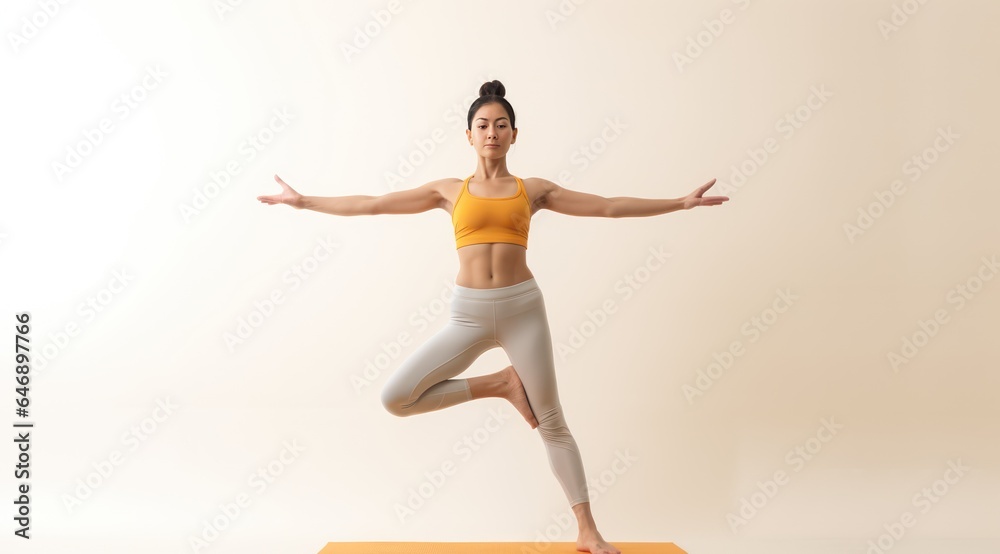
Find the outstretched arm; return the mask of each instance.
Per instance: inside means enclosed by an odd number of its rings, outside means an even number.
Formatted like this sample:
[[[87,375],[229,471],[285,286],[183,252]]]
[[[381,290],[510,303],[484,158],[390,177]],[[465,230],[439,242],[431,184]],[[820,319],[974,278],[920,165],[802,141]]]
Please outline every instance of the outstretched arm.
[[[684,210],[699,206],[712,206],[721,204],[730,199],[725,196],[704,197],[703,195],[717,180],[713,179],[688,195],[677,199],[653,199],[630,197],[613,197],[609,198],[567,189],[549,181],[543,180],[544,186],[543,192],[535,201],[540,209],[547,209],[568,215],[617,218],[624,217],[641,217],[658,215],[680,210]]]
[[[416,188],[389,193],[381,196],[357,195],[333,197],[302,196],[275,174],[275,179],[282,188],[281,194],[266,196],[257,196],[258,201],[268,204],[286,204],[298,209],[307,209],[324,213],[344,216],[390,214],[409,214],[423,212],[434,208],[443,206],[444,198],[439,189],[440,184],[447,180],[434,181]]]

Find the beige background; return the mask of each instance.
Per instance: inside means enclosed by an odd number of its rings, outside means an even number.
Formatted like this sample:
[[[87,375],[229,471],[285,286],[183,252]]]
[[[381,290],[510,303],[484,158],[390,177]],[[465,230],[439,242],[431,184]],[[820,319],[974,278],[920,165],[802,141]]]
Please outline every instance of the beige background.
[[[4,552],[137,552],[194,552],[189,543],[215,518],[227,526],[202,552],[314,552],[332,540],[575,540],[575,529],[538,437],[499,399],[479,401],[403,420],[386,413],[377,394],[390,371],[445,323],[448,291],[458,267],[447,213],[347,218],[260,204],[254,197],[276,192],[275,172],[306,195],[377,195],[475,171],[475,154],[464,138],[466,112],[484,79],[501,79],[516,111],[519,139],[507,158],[511,172],[606,196],[678,198],[715,176],[726,205],[655,217],[603,220],[540,212],[533,220],[527,260],[545,295],[557,356],[561,397],[591,480],[606,479],[592,505],[601,530],[610,541],[673,541],[693,552],[867,553],[880,536],[891,552],[996,553],[1000,473],[997,333],[1000,281],[983,260],[1000,260],[996,177],[999,4],[984,0],[943,1],[547,2],[399,2],[361,2],[221,3],[72,2],[47,19],[39,2],[4,3],[4,201],[0,203],[2,310],[10,345],[13,313],[31,311],[35,350],[55,355],[44,366],[36,359],[32,392],[32,541],[14,540],[7,506]],[[53,168],[104,117],[115,125],[77,168],[59,178]],[[201,212],[185,221],[181,211],[229,163],[241,169]],[[224,340],[276,289],[284,299],[232,350]],[[899,372],[889,360],[938,312],[944,322]],[[684,393],[736,341],[743,352],[695,398]],[[114,102],[158,66],[165,77],[136,92],[144,98],[125,114]],[[489,374],[508,362],[499,348],[478,359],[465,376]],[[407,518],[396,512],[420,486],[434,494]],[[13,498],[14,445],[3,448],[6,498]],[[344,49],[367,23],[379,33],[351,56]],[[769,499],[754,492],[780,470],[788,476]],[[46,23],[21,43],[11,39],[33,16]],[[241,143],[259,133],[269,141],[251,160]],[[264,490],[248,478],[269,465],[278,474]],[[650,248],[669,253],[668,262],[644,274]],[[760,505],[744,525],[731,525],[744,500]],[[232,520],[221,507],[241,494],[251,500]],[[628,274],[646,280],[629,298],[617,282]],[[707,47],[679,67],[676,57],[700,38]],[[452,448],[467,435],[483,442],[467,457]],[[88,476],[97,486],[89,497],[66,507]],[[615,307],[600,327],[584,325],[606,302]],[[273,109],[292,114],[286,127],[268,132]],[[561,355],[576,330],[589,334],[577,352]],[[513,416],[492,433],[485,428],[496,409]],[[450,462],[454,471],[437,487],[427,476]],[[876,214],[862,234],[848,235],[863,213]],[[297,286],[283,276],[299,265],[310,272]],[[356,389],[368,361],[384,368]],[[731,9],[718,38],[704,30]],[[951,460],[969,468],[958,480],[946,472]],[[745,163],[754,173],[739,184],[732,169]],[[399,159],[414,155],[415,168],[400,177]],[[11,365],[7,365],[7,407],[14,401]],[[747,151],[773,147],[761,165]],[[841,426],[834,436],[820,432],[824,419]],[[779,289],[797,297],[790,307],[777,302]],[[91,297],[105,304],[99,313],[82,308]],[[167,398],[175,407],[166,419],[156,407]],[[634,460],[626,470],[614,460],[627,451]],[[146,422],[147,441],[127,437]],[[418,144],[436,140],[433,152],[421,157]],[[63,341],[59,334],[74,323],[81,332]],[[978,291],[957,303],[959,285]],[[882,34],[896,7],[897,30]],[[926,487],[937,502],[913,500]],[[912,156],[933,160],[917,173]],[[120,463],[99,479],[115,451]],[[873,209],[879,192],[893,204]],[[392,17],[377,27],[372,10]],[[118,271],[128,285],[108,287]],[[769,322],[752,334],[755,318]]]

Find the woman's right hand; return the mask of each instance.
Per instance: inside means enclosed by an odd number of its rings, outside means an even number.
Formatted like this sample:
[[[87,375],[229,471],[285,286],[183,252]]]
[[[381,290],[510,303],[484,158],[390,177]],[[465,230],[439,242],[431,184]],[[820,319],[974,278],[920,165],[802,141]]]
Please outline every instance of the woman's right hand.
[[[268,204],[286,204],[300,210],[303,206],[303,197],[286,183],[276,174],[274,178],[282,188],[282,192],[276,195],[258,196],[257,198],[260,202]]]

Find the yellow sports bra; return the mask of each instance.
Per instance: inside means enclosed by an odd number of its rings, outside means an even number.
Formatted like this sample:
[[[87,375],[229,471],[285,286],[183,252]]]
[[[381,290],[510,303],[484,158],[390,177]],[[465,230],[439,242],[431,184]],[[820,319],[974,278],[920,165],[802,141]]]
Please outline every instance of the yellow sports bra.
[[[456,241],[456,248],[474,244],[489,243],[509,243],[521,245],[526,248],[531,214],[531,208],[527,193],[520,178],[515,177],[518,185],[518,191],[514,196],[497,198],[479,197],[472,195],[467,188],[472,174],[464,182],[454,207],[452,217]]]

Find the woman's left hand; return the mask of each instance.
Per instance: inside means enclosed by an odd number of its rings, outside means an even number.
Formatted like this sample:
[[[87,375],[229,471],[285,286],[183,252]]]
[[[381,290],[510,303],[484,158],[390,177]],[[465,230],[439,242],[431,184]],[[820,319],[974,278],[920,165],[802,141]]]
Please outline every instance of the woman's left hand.
[[[684,209],[689,209],[700,206],[710,206],[719,205],[730,199],[726,196],[717,196],[703,197],[703,195],[709,188],[715,184],[716,179],[714,178],[683,198],[683,205]]]

